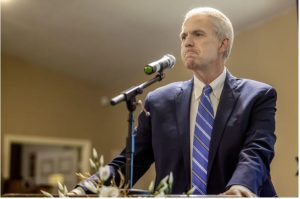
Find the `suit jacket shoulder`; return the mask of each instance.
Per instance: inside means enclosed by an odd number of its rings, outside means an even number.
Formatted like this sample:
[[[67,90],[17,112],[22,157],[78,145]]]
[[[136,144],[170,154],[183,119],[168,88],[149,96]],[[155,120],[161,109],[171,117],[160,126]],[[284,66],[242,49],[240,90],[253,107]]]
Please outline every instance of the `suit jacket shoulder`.
[[[271,85],[261,82],[249,79],[242,78],[238,78],[233,76],[228,72],[227,78],[229,83],[232,87],[234,89],[238,91],[245,89],[248,91],[256,91],[254,92],[260,91],[264,91],[272,89],[274,89]]]
[[[153,91],[149,92],[149,93],[147,96],[148,101],[155,101],[159,100],[161,104],[164,101],[174,100],[182,91],[189,90],[191,90],[193,86],[193,84],[192,80],[187,80],[189,81],[174,82],[158,88]]]

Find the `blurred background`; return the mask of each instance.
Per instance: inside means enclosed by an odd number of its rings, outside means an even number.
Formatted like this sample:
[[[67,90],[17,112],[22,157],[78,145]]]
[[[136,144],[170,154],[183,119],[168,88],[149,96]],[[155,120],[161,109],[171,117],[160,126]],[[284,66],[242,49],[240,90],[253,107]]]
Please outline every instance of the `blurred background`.
[[[298,31],[297,22],[298,16],[296,0],[253,0],[249,1],[237,0],[187,0],[183,1],[175,0],[63,0],[1,0],[1,158],[1,193],[38,193],[41,188],[57,194],[56,181],[62,181],[70,189],[78,182],[74,172],[83,172],[89,170],[88,161],[93,147],[103,155],[107,164],[124,147],[127,134],[127,110],[124,103],[114,106],[109,106],[109,100],[127,88],[141,83],[153,77],[143,74],[143,66],[160,58],[167,53],[172,54],[178,59],[174,69],[167,71],[164,80],[148,88],[137,98],[142,100],[149,91],[171,82],[187,80],[192,77],[192,73],[186,70],[180,59],[180,44],[179,35],[184,14],[193,7],[208,6],[219,9],[231,19],[236,35],[231,56],[226,65],[231,72],[238,77],[253,79],[267,83],[275,87],[278,93],[276,124],[277,141],[275,146],[276,154],[271,166],[271,176],[279,196],[290,197],[298,197],[298,163],[296,159],[298,152]],[[134,187],[146,189],[155,176],[153,166]],[[139,107],[134,116],[141,111]]]

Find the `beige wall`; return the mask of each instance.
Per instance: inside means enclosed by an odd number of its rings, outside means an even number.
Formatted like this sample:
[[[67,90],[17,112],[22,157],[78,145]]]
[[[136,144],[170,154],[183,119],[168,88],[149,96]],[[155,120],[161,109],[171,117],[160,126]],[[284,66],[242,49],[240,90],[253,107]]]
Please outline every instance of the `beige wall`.
[[[109,148],[111,141],[110,131],[103,129],[108,129],[112,126],[109,121],[112,116],[106,107],[100,106],[101,90],[90,85],[83,81],[71,77],[67,75],[28,65],[20,60],[4,56],[2,60],[2,135],[10,134],[31,135],[37,135],[54,137],[91,139],[92,145],[102,150],[101,152],[105,155],[109,154]]]
[[[99,99],[104,95],[112,97],[123,89],[146,80],[144,77],[121,88],[111,91],[102,90],[83,81],[63,74],[36,67],[12,57],[2,56],[2,134],[36,135],[90,139],[99,153],[104,154],[106,161],[110,160],[114,154],[122,148],[127,134],[127,112],[124,104],[113,107],[102,107]],[[271,167],[273,180],[279,195],[284,196],[297,196],[298,178],[294,176],[297,169],[295,157],[298,153],[297,96],[298,92],[297,85],[297,33],[296,12],[292,11],[265,23],[244,31],[237,35],[231,58],[227,64],[230,71],[236,76],[254,79],[271,84],[277,89],[278,94],[277,131],[276,156]],[[191,77],[191,73],[185,70],[179,60],[176,68],[168,72],[164,81],[147,89],[144,93],[169,82],[188,79]],[[154,177],[153,167],[136,187],[147,188],[147,186]]]
[[[298,61],[297,19],[296,10],[291,11],[264,24],[240,33],[236,38],[231,58],[227,64],[232,73],[238,76],[254,79],[268,83],[276,88],[278,96],[277,105],[276,128],[277,142],[275,146],[275,157],[271,167],[271,173],[275,187],[280,196],[297,196],[298,192],[298,179],[295,175],[297,168],[297,164],[294,157],[298,155],[298,72]]]

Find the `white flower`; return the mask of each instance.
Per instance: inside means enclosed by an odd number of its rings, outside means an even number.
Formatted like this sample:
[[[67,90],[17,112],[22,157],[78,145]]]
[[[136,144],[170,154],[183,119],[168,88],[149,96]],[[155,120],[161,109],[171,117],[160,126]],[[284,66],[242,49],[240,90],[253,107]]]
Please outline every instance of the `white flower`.
[[[170,172],[169,179],[168,178],[168,182],[171,186],[173,183],[173,174],[174,173]]]
[[[95,184],[88,180],[85,180],[84,182],[84,186],[90,191],[93,193],[98,193],[98,191],[95,185]]]
[[[93,159],[96,160],[98,159],[98,155],[96,150],[97,149],[93,148]]]
[[[102,186],[100,189],[100,191],[99,196],[102,197],[118,197],[120,193],[119,189],[116,187],[112,187]]]
[[[64,190],[64,189],[63,185],[59,182],[57,182],[58,186],[58,189],[62,191]]]
[[[91,168],[94,169],[96,168],[96,166],[93,160],[90,158],[89,160]]]
[[[102,167],[104,164],[104,159],[103,155],[101,155],[100,160],[100,166]]]
[[[103,167],[98,168],[100,169],[99,170],[100,179],[104,181],[108,180],[108,179],[110,176],[110,169],[108,165],[107,165]]]

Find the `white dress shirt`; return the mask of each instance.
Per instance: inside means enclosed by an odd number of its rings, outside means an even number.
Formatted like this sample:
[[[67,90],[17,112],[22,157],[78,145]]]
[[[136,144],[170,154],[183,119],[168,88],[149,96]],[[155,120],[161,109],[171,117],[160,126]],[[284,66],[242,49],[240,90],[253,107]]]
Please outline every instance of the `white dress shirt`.
[[[202,92],[203,88],[206,85],[202,82],[194,75],[193,82],[194,85],[191,99],[190,112],[190,148],[191,172],[192,170],[192,159],[193,143],[195,126],[196,116],[198,110],[198,106]],[[226,77],[226,67],[224,67],[224,69],[222,73],[213,81],[208,85],[210,85],[212,89],[212,93],[210,95],[210,99],[213,107],[214,115],[215,116],[216,114],[220,98],[224,86],[224,82]]]

